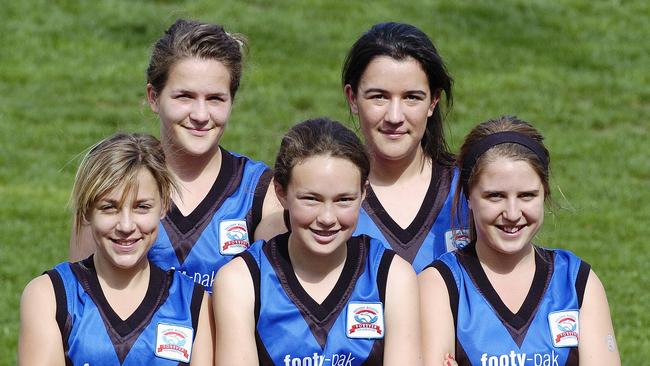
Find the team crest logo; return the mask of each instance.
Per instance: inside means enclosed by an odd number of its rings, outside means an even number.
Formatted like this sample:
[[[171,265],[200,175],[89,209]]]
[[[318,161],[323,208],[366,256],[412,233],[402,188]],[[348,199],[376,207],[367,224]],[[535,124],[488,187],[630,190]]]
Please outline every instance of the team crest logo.
[[[159,323],[157,329],[157,338],[155,350],[156,356],[167,359],[188,363],[190,361],[193,339],[193,329],[191,328],[169,324]]]
[[[548,316],[549,323],[553,344],[556,347],[577,347],[579,342],[579,311],[575,310],[566,310],[550,313]]]
[[[446,249],[448,252],[465,247],[470,242],[469,231],[466,229],[450,229],[445,234],[445,239]]]
[[[246,222],[245,220],[225,220],[220,222],[219,232],[220,238],[220,253],[223,255],[236,255],[246,250],[250,245]]]
[[[350,302],[347,307],[347,318],[346,333],[349,338],[379,339],[384,337],[384,326],[383,307],[381,303]]]

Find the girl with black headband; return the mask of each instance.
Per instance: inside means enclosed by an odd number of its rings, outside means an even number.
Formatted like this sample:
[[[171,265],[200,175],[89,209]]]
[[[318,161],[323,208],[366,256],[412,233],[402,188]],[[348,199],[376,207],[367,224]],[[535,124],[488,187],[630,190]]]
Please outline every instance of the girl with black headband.
[[[543,137],[530,124],[512,117],[502,117],[479,124],[468,135],[461,149],[458,164],[461,172],[455,202],[467,200],[470,210],[470,244],[463,249],[443,255],[420,274],[420,285],[425,364],[430,365],[535,365],[619,365],[620,361],[603,285],[587,263],[568,251],[539,248],[531,242],[542,225],[544,216],[544,203],[549,196],[549,153],[542,143]]]

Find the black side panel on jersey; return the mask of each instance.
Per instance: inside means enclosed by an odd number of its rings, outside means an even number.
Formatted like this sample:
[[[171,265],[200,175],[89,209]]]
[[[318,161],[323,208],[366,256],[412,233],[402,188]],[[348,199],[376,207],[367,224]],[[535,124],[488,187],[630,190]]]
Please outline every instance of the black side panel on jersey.
[[[249,252],[244,252],[238,255],[238,256],[242,258],[247,266],[253,283],[255,296],[254,310],[254,314],[255,324],[257,325],[260,309],[260,270],[258,265],[256,261],[253,257]]]
[[[384,251],[382,256],[378,270],[377,277],[377,285],[379,293],[380,301],[385,305],[385,298],[387,282],[388,275],[392,261],[396,253],[393,251],[388,249]]]
[[[198,321],[201,309],[202,302],[204,297],[205,291],[204,287],[198,283],[194,283],[192,298],[190,306],[191,315],[192,319],[192,326],[194,330],[195,334],[198,330]]]
[[[373,346],[368,356],[365,361],[360,366],[383,366],[384,350],[384,338],[380,339],[374,340]]]
[[[577,277],[576,279],[575,286],[578,302],[578,308],[581,308],[582,303],[584,296],[586,285],[589,275],[591,268],[589,264],[585,261],[581,261]]]
[[[249,236],[254,238],[255,231],[262,218],[263,208],[264,201],[273,175],[272,170],[268,169],[264,171],[259,179],[254,193],[252,207],[246,218],[248,231],[251,235]],[[272,194],[276,194],[273,191]]]
[[[458,312],[459,296],[458,289],[453,275],[451,271],[443,261],[435,260],[430,266],[438,270],[444,281],[448,291],[449,300],[450,304],[450,308],[452,312],[453,317],[454,327],[456,330],[457,326]]]
[[[72,320],[67,308],[67,297],[64,284],[60,275],[54,268],[45,272],[49,276],[53,286],[56,303],[56,312],[55,318],[61,334],[66,365],[73,365],[68,355],[69,351],[68,339],[72,328]]]

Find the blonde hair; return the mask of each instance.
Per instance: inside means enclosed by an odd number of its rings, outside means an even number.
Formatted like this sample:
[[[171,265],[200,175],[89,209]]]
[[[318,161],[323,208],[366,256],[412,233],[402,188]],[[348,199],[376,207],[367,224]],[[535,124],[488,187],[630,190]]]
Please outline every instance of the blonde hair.
[[[137,178],[139,172],[143,169],[147,169],[152,175],[157,184],[163,210],[167,211],[171,204],[171,195],[178,190],[175,181],[166,167],[164,153],[158,140],[151,135],[134,133],[118,133],[101,141],[91,147],[83,159],[76,174],[74,185],[70,200],[70,205],[74,214],[74,222],[78,235],[82,224],[87,221],[87,216],[96,202],[115,189],[124,186],[124,191],[120,203],[121,207],[130,191],[137,188],[138,183]]]

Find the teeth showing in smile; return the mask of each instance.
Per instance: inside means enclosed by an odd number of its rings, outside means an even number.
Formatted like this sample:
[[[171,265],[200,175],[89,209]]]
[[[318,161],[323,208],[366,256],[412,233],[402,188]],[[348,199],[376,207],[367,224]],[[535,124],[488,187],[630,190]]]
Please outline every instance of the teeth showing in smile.
[[[332,235],[336,234],[337,231],[333,231],[317,230],[312,229],[311,231],[317,235],[322,236],[332,236]]]
[[[129,246],[137,242],[139,240],[137,239],[132,239],[128,240],[113,240],[113,242],[121,246]]]
[[[498,226],[499,229],[507,233],[508,233],[512,234],[517,232],[523,228],[524,226],[525,225],[522,225],[518,226]]]

